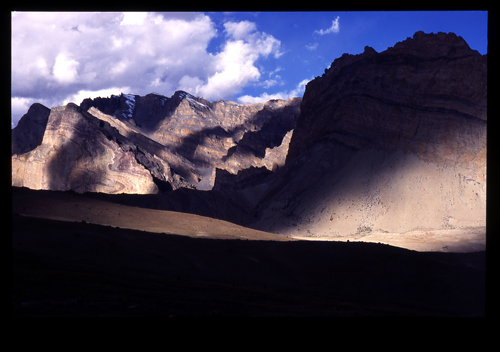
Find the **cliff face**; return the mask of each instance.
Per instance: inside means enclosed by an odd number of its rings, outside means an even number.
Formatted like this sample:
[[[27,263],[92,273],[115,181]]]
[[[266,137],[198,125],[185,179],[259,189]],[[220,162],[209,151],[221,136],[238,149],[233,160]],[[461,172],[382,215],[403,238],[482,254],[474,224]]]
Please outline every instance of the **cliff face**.
[[[77,192],[132,193],[156,193],[158,189],[154,182],[150,173],[141,165],[137,163],[133,152],[120,146],[120,142],[125,142],[125,138],[107,123],[84,112],[75,104],[71,103],[63,107],[56,107],[51,110],[41,145],[29,152],[12,156],[12,184],[15,186],[49,190],[73,190]]]
[[[334,61],[324,74],[307,84],[301,107],[301,113],[291,139],[286,165],[268,184],[258,208],[258,227],[283,233],[335,236],[376,231],[403,232],[415,229],[443,229],[467,226],[485,226],[486,196],[487,59],[469,47],[463,39],[451,33],[426,34],[418,32],[413,36],[380,53],[368,47],[359,55],[344,55]]]
[[[216,167],[232,174],[252,166],[272,169],[274,165],[284,165],[289,139],[285,137],[294,125],[299,113],[300,98],[283,101],[271,101],[265,104],[244,105],[222,101],[212,103],[179,90],[170,98],[155,94],[149,94],[144,97],[127,94],[107,98],[85,99],[79,107],[71,103],[64,107],[47,109],[45,125],[35,130],[35,137],[19,145],[13,143],[13,173],[12,184],[36,189],[59,190],[74,190],[78,192],[131,193],[152,193],[186,187],[209,190],[213,187]],[[33,124],[35,105],[20,122],[20,128],[13,135],[26,133],[21,126]],[[236,148],[239,141],[252,140],[252,149],[241,152]],[[285,144],[280,147],[284,138]]]
[[[335,61],[323,76],[308,83],[301,107],[302,113],[297,125],[298,130],[291,142],[288,160],[292,159],[312,144],[322,139],[335,141],[356,149],[375,149],[387,151],[399,150],[417,155],[421,160],[447,165],[459,165],[480,173],[476,176],[483,180],[485,176],[483,170],[486,158],[487,58],[470,49],[464,40],[452,33],[425,34],[418,31],[414,36],[378,54],[372,48],[366,47],[364,53],[357,55],[344,55]]]

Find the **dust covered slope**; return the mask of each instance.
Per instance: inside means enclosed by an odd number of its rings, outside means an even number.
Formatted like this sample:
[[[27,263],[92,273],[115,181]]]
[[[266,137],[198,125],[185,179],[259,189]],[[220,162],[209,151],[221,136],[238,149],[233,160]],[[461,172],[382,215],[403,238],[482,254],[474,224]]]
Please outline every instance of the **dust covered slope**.
[[[88,197],[71,192],[37,191],[24,188],[13,187],[13,202],[12,213],[20,215],[74,222],[82,222],[124,228],[140,230],[155,233],[168,233],[193,237],[257,240],[270,240],[285,241],[290,240],[283,236],[256,230],[237,225],[229,222],[192,214],[161,210],[143,208],[135,206],[129,206]]]

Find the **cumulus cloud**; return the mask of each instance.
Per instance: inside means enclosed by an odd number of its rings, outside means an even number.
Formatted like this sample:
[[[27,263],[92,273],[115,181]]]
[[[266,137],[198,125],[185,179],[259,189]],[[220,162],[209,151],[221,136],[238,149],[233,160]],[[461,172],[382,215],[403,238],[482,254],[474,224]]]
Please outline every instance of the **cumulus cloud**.
[[[332,21],[332,26],[329,28],[325,30],[321,29],[322,30],[315,30],[314,33],[316,34],[323,35],[331,33],[338,33],[340,29],[339,26],[339,17],[338,15],[336,19]]]
[[[281,99],[286,100],[290,98],[297,97],[302,97],[304,93],[306,84],[311,80],[305,79],[298,84],[297,84],[296,88],[288,92],[280,92],[272,94],[264,93],[258,97],[254,97],[249,95],[245,95],[238,98],[238,102],[242,104],[259,103],[264,103],[271,99]]]
[[[53,74],[55,79],[58,83],[67,84],[73,83],[77,79],[79,62],[75,60],[68,58],[65,54],[61,53],[56,57],[55,62],[53,68]]]
[[[225,30],[224,30],[227,40],[221,52],[213,56],[212,64],[214,69],[214,73],[208,77],[204,84],[199,84],[200,82],[196,80],[196,86],[192,85],[189,90],[210,100],[217,99],[238,93],[251,82],[257,82],[261,76],[261,72],[255,65],[257,60],[261,57],[267,57],[272,54],[276,59],[283,54],[279,51],[280,41],[268,34],[256,31],[256,24],[248,21],[242,21],[240,22],[228,22],[224,23]]]
[[[197,13],[160,13],[12,12],[12,87],[13,117],[28,102],[39,102],[49,107],[55,106],[82,98],[121,93],[111,90],[129,88],[129,93],[145,95],[153,91],[169,96],[176,90],[182,89],[210,100],[228,98],[240,93],[246,85],[258,82],[262,74],[256,63],[260,58],[281,57],[279,40],[268,34],[259,31],[255,23],[246,21],[224,23],[224,30],[220,34],[210,16]],[[224,39],[219,52],[211,53],[206,50],[210,41],[219,36]]]
[[[227,34],[237,40],[240,39],[244,39],[248,37],[253,32],[257,29],[255,23],[247,21],[242,21],[237,23],[235,22],[228,22],[224,24],[225,30]]]

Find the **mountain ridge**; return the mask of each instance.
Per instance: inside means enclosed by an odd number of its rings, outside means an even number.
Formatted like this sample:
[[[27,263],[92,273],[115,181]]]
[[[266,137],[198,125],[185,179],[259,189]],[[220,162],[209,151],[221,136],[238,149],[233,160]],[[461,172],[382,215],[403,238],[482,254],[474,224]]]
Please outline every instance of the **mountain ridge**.
[[[107,165],[118,165],[109,169],[119,173],[127,168],[119,165],[138,165],[135,174],[144,174],[146,181],[140,193],[159,193],[152,206],[168,210],[186,211],[237,222],[254,228],[290,236],[320,236],[336,238],[354,234],[366,236],[373,232],[404,233],[414,230],[448,229],[486,226],[486,196],[487,57],[470,48],[464,40],[452,33],[427,34],[417,31],[413,36],[379,53],[369,46],[359,55],[345,54],[335,60],[323,75],[309,82],[302,98],[245,105],[224,101],[210,102],[179,90],[170,99],[152,93],[145,96],[123,95],[83,101],[81,110],[103,132],[102,144],[113,142],[114,157],[108,156]],[[13,156],[13,180],[35,179],[27,161],[44,150],[43,144],[29,153]],[[22,186],[22,182],[13,181],[13,185]],[[149,143],[135,143],[139,138]]]
[[[13,184],[38,189],[72,189],[79,192],[96,191],[110,193],[122,192],[135,193],[155,193],[184,187],[209,189],[213,187],[216,168],[227,170],[232,174],[251,166],[272,168],[274,164],[284,164],[286,149],[281,153],[271,152],[266,158],[266,149],[269,145],[265,136],[260,135],[263,125],[267,133],[274,131],[274,144],[280,145],[281,141],[293,126],[299,112],[300,98],[273,101],[262,104],[252,104],[244,105],[221,100],[212,103],[183,91],[177,91],[169,98],[156,94],[142,96],[130,94],[113,95],[107,98],[84,99],[79,107],[71,102],[65,106],[51,109],[45,123],[50,133],[38,132],[37,144],[32,143],[24,149],[21,158],[18,152],[19,148],[13,144]],[[55,149],[64,149],[63,145],[71,140],[73,134],[78,134],[78,129],[70,123],[60,126],[61,119],[97,126],[100,133],[99,142],[109,149],[109,142],[116,144],[111,149],[133,154],[138,167],[150,172],[150,177],[145,176],[142,186],[124,187],[122,181],[120,186],[110,188],[98,186],[101,180],[92,181],[92,177],[86,177],[86,181],[97,185],[71,186],[72,181],[61,180],[62,184],[57,186],[45,179],[53,172],[43,163],[42,158],[34,155]],[[87,154],[88,161],[83,163],[88,170],[80,170],[75,173],[91,174],[100,173],[112,163],[109,156],[104,167],[91,161],[93,150]],[[252,132],[256,149],[251,153],[239,152],[234,148],[248,132]],[[17,136],[31,115],[27,114],[22,120],[21,127],[13,129],[12,135]],[[60,116],[71,112],[83,115],[79,118]],[[266,121],[273,118],[277,120],[270,128]],[[57,138],[61,134],[66,135],[67,141]],[[57,131],[61,126],[69,131]],[[38,167],[28,165],[33,160]],[[57,165],[63,169],[68,166]],[[68,148],[74,151],[78,148]],[[77,158],[82,154],[76,153]]]

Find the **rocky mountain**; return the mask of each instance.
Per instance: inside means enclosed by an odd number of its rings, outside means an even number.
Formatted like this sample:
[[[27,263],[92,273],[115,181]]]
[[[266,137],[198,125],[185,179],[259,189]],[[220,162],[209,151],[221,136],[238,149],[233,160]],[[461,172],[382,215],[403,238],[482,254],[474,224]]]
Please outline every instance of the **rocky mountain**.
[[[155,93],[142,96],[123,94],[109,98],[85,99],[79,107],[73,104],[51,109],[42,141],[13,150],[13,185],[37,189],[72,190],[79,192],[127,193],[150,193],[146,196],[113,196],[115,201],[146,207],[195,213],[285,235],[340,237],[355,234],[361,236],[374,232],[403,233],[408,231],[484,227],[486,220],[487,57],[470,48],[464,40],[452,33],[418,33],[380,53],[368,47],[359,55],[345,54],[335,60],[324,73],[307,84],[303,98],[244,105],[226,101],[210,102],[181,91],[168,98]]]
[[[231,174],[237,174],[239,170],[251,167],[267,167],[270,171],[284,164],[291,133],[299,114],[300,98],[270,101],[264,104],[243,105],[228,101],[209,102],[179,90],[170,98],[154,93],[143,96],[124,94],[107,98],[86,99],[78,106],[72,103],[62,107],[43,110],[40,104],[34,104],[13,131],[12,184],[36,189],[55,190],[73,190],[77,192],[128,193],[146,194],[185,188],[208,190],[213,187],[216,169],[226,170]],[[28,138],[24,136],[29,133],[34,136]]]
[[[413,36],[380,53],[367,46],[359,56],[346,54],[335,60],[325,73],[307,84],[301,107],[301,113],[294,130],[285,166],[259,188],[261,196],[256,209],[257,227],[285,234],[302,234],[334,237],[357,233],[361,236],[375,231],[399,233],[417,229],[449,229],[463,227],[486,226],[486,141],[487,119],[487,56],[470,49],[464,40],[452,33],[425,34],[418,32]]]

